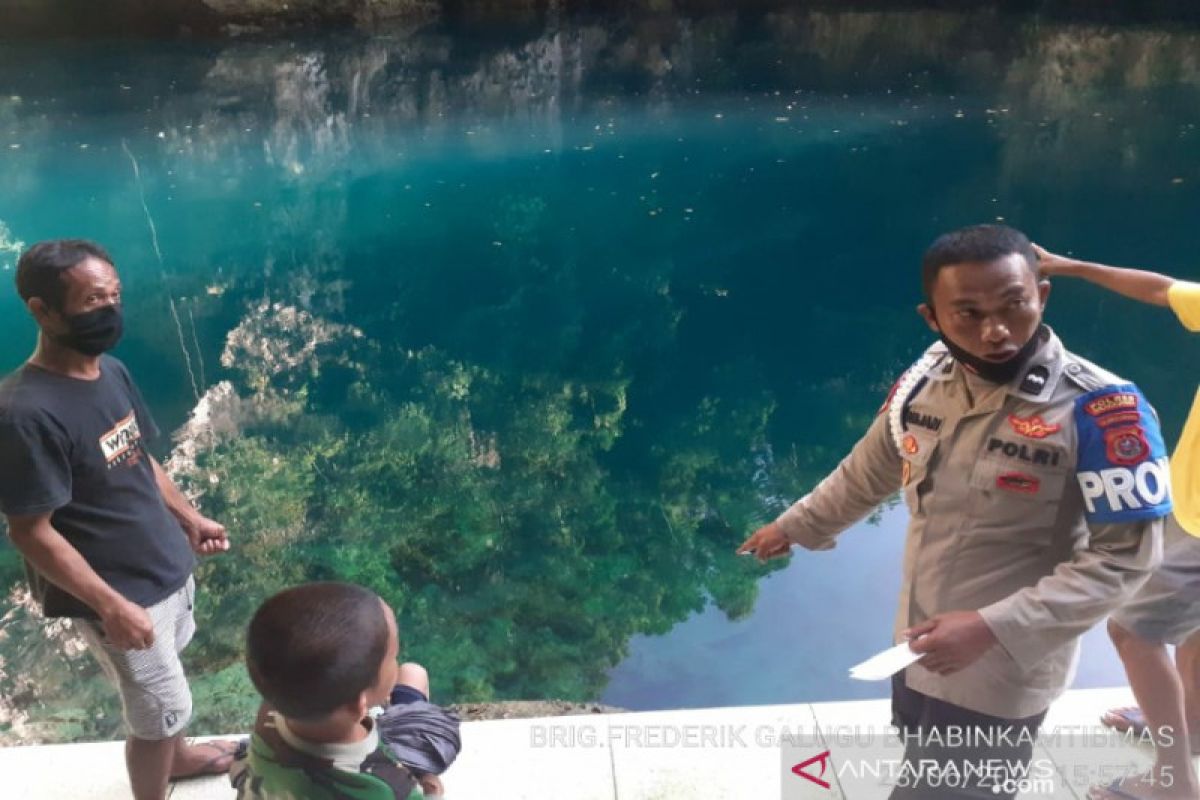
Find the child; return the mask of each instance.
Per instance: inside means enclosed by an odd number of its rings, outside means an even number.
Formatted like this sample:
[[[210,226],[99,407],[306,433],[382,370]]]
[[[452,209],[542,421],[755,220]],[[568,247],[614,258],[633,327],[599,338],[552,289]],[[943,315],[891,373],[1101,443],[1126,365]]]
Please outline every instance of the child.
[[[1109,629],[1140,707],[1112,709],[1102,717],[1103,723],[1119,730],[1149,728],[1158,743],[1155,764],[1147,775],[1116,781],[1108,787],[1095,787],[1088,797],[1100,800],[1151,800],[1200,797],[1200,785],[1191,764],[1188,732],[1191,728],[1191,752],[1200,751],[1200,594],[1200,490],[1200,392],[1171,461],[1175,513],[1164,528],[1163,563],[1146,584],[1109,620]],[[1042,275],[1077,277],[1143,303],[1171,308],[1185,328],[1200,333],[1200,284],[1178,280],[1158,273],[1103,265],[1055,255],[1035,245]],[[1172,665],[1165,645],[1176,645],[1176,664]]]
[[[253,616],[247,636],[247,662],[251,679],[264,699],[247,754],[231,768],[231,781],[242,800],[413,800],[442,793],[437,777],[405,766],[381,738],[379,728],[368,712],[372,707],[385,705],[394,691],[403,703],[428,700],[428,680],[423,668],[415,664],[397,664],[400,643],[394,614],[375,593],[356,585],[329,582],[306,584],[288,589],[268,599]],[[439,762],[445,767],[458,751],[457,725],[452,731],[432,731],[436,739],[452,739],[451,752]],[[424,724],[419,716],[413,724]]]

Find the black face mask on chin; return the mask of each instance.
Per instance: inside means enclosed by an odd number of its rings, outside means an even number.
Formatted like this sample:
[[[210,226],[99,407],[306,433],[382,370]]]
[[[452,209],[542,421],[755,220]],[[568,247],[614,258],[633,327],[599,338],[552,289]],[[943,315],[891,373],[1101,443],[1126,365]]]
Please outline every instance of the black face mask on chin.
[[[1039,325],[1038,329],[1016,354],[1002,362],[995,362],[976,357],[957,345],[939,330],[939,337],[949,350],[955,360],[973,373],[990,382],[997,384],[1006,384],[1013,380],[1036,352],[1042,341],[1044,326]]]
[[[68,333],[54,336],[55,342],[88,356],[98,356],[114,347],[121,338],[123,331],[123,313],[120,305],[111,305],[90,311],[63,317],[68,325]]]

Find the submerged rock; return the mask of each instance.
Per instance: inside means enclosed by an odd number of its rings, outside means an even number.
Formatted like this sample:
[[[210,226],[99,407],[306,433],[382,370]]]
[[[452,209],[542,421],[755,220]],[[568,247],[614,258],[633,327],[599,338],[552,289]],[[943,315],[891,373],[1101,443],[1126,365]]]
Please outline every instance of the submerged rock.
[[[437,0],[201,0],[205,6],[228,20],[263,22],[271,20],[286,20],[310,22],[347,20],[367,25],[387,20],[425,20],[435,18],[440,14],[443,4]]]

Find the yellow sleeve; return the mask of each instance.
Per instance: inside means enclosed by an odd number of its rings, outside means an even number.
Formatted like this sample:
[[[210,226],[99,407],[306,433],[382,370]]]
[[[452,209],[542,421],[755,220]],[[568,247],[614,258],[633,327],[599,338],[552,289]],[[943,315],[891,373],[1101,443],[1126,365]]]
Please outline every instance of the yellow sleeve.
[[[1186,281],[1177,281],[1171,285],[1168,294],[1168,298],[1170,306],[1181,322],[1189,331],[1200,332],[1200,284]]]
[[[1187,420],[1171,461],[1172,492],[1175,508],[1175,517],[1181,527],[1194,536],[1200,537],[1200,391],[1198,391],[1190,414]]]

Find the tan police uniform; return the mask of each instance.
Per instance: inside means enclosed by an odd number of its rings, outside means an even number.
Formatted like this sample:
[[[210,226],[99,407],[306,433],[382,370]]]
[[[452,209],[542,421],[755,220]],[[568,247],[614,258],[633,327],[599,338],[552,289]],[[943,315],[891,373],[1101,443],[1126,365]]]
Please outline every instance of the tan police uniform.
[[[967,668],[946,677],[912,666],[906,676],[909,689],[975,712],[1011,719],[1039,715],[1061,693],[1073,675],[1079,636],[1133,594],[1161,559],[1161,518],[1170,512],[1168,467],[1156,416],[1135,386],[1066,351],[1050,329],[1042,327],[1043,344],[1013,381],[1000,387],[964,370],[938,342],[904,377],[868,431],[834,472],[776,520],[791,541],[812,550],[832,549],[837,535],[902,487],[910,515],[895,633],[943,612],[978,610],[1000,642]]]

